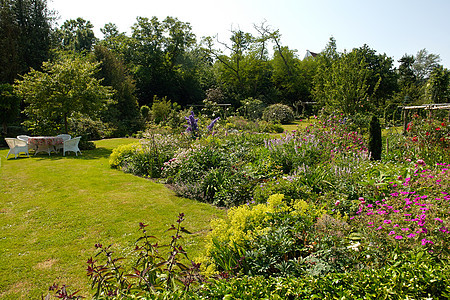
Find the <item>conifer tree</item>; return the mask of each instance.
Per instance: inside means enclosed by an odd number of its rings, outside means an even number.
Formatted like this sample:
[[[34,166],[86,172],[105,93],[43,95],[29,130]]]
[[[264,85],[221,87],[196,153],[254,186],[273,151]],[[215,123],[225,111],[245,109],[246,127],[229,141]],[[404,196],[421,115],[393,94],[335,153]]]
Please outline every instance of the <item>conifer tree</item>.
[[[373,116],[370,123],[369,134],[369,141],[368,145],[369,151],[371,154],[371,160],[381,160],[382,146],[382,142],[381,127],[378,118],[375,116]]]

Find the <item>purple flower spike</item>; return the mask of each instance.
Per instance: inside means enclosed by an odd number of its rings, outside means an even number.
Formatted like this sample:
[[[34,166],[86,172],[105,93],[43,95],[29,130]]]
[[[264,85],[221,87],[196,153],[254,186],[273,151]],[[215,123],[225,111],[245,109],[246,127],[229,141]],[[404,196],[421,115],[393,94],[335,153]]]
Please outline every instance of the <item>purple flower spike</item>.
[[[221,117],[219,117],[215,118],[215,119],[211,121],[211,123],[207,126],[208,132],[211,132],[212,131],[215,124],[220,118]]]

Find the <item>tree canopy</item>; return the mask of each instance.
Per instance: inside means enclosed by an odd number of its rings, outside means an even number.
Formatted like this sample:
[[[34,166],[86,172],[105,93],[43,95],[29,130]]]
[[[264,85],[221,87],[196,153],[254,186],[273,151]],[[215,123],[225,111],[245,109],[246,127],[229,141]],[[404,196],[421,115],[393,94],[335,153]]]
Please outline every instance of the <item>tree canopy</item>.
[[[264,23],[255,25],[253,32],[245,32],[238,27],[231,30],[229,40],[225,42],[215,37],[204,37],[198,40],[190,24],[171,16],[161,20],[156,17],[137,17],[130,33],[121,32],[115,24],[107,23],[101,30],[103,37],[99,39],[95,36],[92,23],[82,18],[68,20],[58,27],[53,21],[53,13],[48,10],[46,0],[2,0],[0,10],[0,84],[11,84],[23,75],[16,83],[17,94],[25,100],[20,107],[27,113],[7,122],[19,124],[25,120],[29,129],[44,125],[68,127],[67,120],[78,114],[95,114],[118,135],[130,134],[142,128],[140,107],[151,107],[155,99],[168,99],[184,107],[218,102],[209,100],[209,91],[220,91],[220,102],[232,104],[236,112],[246,111],[239,108],[250,99],[257,99],[263,108],[276,103],[289,104],[298,114],[305,103],[316,103],[315,109],[325,109],[351,114],[356,113],[379,116],[398,105],[448,101],[449,93],[448,70],[441,66],[439,56],[421,48],[415,55],[404,54],[396,68],[392,57],[379,53],[365,44],[339,53],[336,40],[332,37],[317,57],[299,58],[297,51],[284,44],[281,32]],[[109,99],[115,103],[106,105]],[[111,95],[111,86],[116,92]]]
[[[95,117],[102,109],[108,101],[111,101],[113,90],[111,87],[101,85],[101,80],[98,80],[95,76],[99,68],[99,64],[90,62],[77,55],[64,55],[53,62],[44,62],[42,67],[43,71],[38,71],[33,69],[20,80],[17,80],[15,86],[18,95],[22,96],[27,105],[25,112],[28,118],[27,124],[29,129],[35,132],[43,133],[60,129],[69,132],[68,123],[68,118],[81,114]]]

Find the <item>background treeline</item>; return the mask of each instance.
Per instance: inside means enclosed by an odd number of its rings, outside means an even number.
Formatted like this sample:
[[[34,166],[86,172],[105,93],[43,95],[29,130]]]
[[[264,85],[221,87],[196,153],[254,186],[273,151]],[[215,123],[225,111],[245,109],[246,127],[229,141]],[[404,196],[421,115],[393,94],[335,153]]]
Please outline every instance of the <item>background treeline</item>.
[[[428,53],[425,48],[414,55],[404,55],[396,68],[392,58],[365,45],[342,53],[338,52],[335,39],[331,37],[323,52],[301,59],[296,51],[283,44],[281,32],[265,24],[255,25],[253,33],[231,30],[229,41],[221,41],[213,37],[197,38],[189,24],[172,17],[165,19],[138,17],[129,35],[119,31],[116,25],[109,23],[102,27],[103,39],[95,37],[92,23],[81,18],[65,21],[60,27],[55,24],[55,13],[50,11],[46,0],[0,0],[0,116],[3,136],[14,135],[19,131],[40,134],[67,131],[93,138],[128,135],[145,128],[147,122],[165,123],[173,111],[196,105],[204,105],[204,111],[213,115],[223,110],[221,104],[231,104],[228,110],[256,119],[262,117],[262,109],[272,104],[281,103],[290,106],[297,115],[309,113],[306,109],[338,111],[367,123],[373,113],[387,121],[396,119],[398,105],[449,102],[449,71],[441,65],[439,55]]]

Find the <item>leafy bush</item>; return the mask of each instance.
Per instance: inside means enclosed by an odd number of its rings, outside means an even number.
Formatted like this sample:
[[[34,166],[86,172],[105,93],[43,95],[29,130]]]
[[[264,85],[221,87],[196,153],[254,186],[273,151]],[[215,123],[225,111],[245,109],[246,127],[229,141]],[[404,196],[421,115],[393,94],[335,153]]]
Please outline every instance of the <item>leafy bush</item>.
[[[148,176],[152,178],[159,178],[164,164],[166,162],[173,156],[179,144],[179,140],[175,139],[170,136],[152,135],[149,139],[140,141],[139,143],[134,143],[120,146],[112,151],[109,162],[111,167],[116,168],[120,168],[124,171],[139,176]]]
[[[241,106],[239,110],[243,116],[250,120],[256,120],[261,119],[265,107],[264,103],[260,100],[251,97],[244,100],[241,100]]]
[[[140,107],[140,113],[142,117],[145,121],[148,121],[150,118],[150,108],[146,105],[144,105]]]
[[[280,104],[273,104],[268,107],[264,110],[262,118],[267,121],[278,122],[282,124],[287,124],[291,122],[295,119],[294,114],[292,108],[286,105]]]
[[[70,130],[69,134],[73,136],[82,136],[86,141],[98,140],[103,138],[112,137],[112,129],[106,124],[99,120],[94,120],[88,117],[82,116],[77,117],[69,119],[69,126]]]
[[[261,182],[260,184],[255,187],[253,194],[253,200],[257,203],[262,203],[266,202],[268,198],[272,195],[277,194],[283,194],[288,201],[296,199],[309,199],[312,195],[312,191],[311,187],[307,185],[297,176],[285,176],[280,178],[274,177],[273,179]]]
[[[173,103],[165,97],[159,99],[155,94],[153,101],[150,112],[152,121],[156,124],[171,124],[171,119],[175,117],[177,112],[181,107],[175,102]]]
[[[113,149],[109,159],[109,163],[112,168],[124,167],[124,163],[136,150],[136,148],[140,148],[141,144],[137,142],[133,143],[122,145],[117,148]]]
[[[247,164],[248,161],[252,162],[257,159],[257,155],[253,149],[255,146],[260,147],[263,142],[264,136],[243,134],[245,135],[230,135],[221,139],[211,136],[194,142],[190,148],[180,148],[174,156],[164,164],[162,171],[162,176],[172,187],[179,195],[192,198],[217,205],[228,206],[244,203],[250,199],[255,180],[251,164]]]
[[[448,262],[437,263],[426,253],[422,252],[414,253],[415,252],[392,256],[387,267],[375,270],[365,270],[346,273],[333,273],[318,277],[307,276],[301,277],[278,277],[246,276],[233,278],[226,280],[214,280],[205,285],[192,299],[333,299],[446,299],[450,297],[450,270]]]
[[[320,216],[321,211],[301,200],[293,201],[290,206],[285,202],[282,194],[270,196],[266,204],[259,204],[253,205],[247,204],[228,210],[227,219],[212,220],[212,231],[208,237],[209,242],[206,253],[212,262],[209,272],[213,269],[230,274],[257,274],[268,276],[275,274],[300,274],[303,268],[299,263],[299,257],[308,257],[308,245],[312,242],[310,233],[313,229],[315,219]]]

